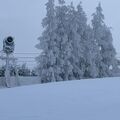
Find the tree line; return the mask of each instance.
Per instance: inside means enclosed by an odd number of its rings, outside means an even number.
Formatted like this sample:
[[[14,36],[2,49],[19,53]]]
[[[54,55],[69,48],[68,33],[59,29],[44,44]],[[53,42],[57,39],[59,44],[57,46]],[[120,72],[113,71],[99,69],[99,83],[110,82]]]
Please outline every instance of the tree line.
[[[41,53],[36,59],[38,64],[37,69],[38,74],[39,72],[40,79],[42,83],[57,81],[73,80],[77,80],[85,78],[93,78],[110,77],[114,75],[114,73],[117,69],[116,51],[113,45],[113,39],[110,27],[106,26],[105,20],[101,4],[100,2],[96,8],[96,12],[92,14],[92,18],[91,23],[88,24],[88,20],[85,12],[83,9],[81,1],[76,8],[71,1],[71,4],[67,6],[64,0],[58,0],[59,4],[57,5],[56,6],[54,0],[49,0],[46,4],[46,9],[47,13],[45,18],[44,18],[42,22],[43,30],[42,34],[39,38],[39,42],[40,43],[35,46],[41,51]]]
[[[23,77],[27,76],[25,77],[30,76],[37,76],[37,74],[36,69],[29,69],[26,64],[21,64],[23,65],[20,65],[16,68],[12,65],[9,66],[10,72],[11,77],[12,76],[16,76],[16,71],[17,69],[17,74],[20,76],[25,76]],[[5,72],[6,68],[5,66],[1,66],[0,69],[0,77],[4,77],[5,76]]]

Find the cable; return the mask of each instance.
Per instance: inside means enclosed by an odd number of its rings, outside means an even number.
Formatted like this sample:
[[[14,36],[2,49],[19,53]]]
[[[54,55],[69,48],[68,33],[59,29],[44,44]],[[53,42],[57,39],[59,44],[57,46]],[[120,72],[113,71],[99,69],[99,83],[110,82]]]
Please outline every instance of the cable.
[[[35,57],[17,57],[15,58],[22,59],[35,59]]]
[[[16,54],[26,54],[24,55],[29,54],[34,54],[39,55],[41,53],[13,53]]]
[[[28,63],[26,62],[31,63],[29,62],[33,63],[32,62],[36,63],[36,61],[16,61],[19,62],[24,62]]]

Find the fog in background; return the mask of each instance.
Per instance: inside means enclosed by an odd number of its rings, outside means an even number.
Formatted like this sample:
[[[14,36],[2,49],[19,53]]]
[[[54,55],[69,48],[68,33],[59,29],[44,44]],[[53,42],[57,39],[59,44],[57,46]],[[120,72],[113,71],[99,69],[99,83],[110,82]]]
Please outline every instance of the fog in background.
[[[42,29],[41,22],[46,13],[45,4],[48,1],[46,0],[0,0],[0,50],[2,50],[2,42],[5,37],[11,35],[15,38],[15,43],[16,45],[15,52],[30,53],[34,53],[39,52],[35,47],[35,46],[38,42],[37,38],[41,35]],[[95,9],[99,1],[101,2],[103,10],[105,10],[103,12],[105,16],[105,21],[111,28],[112,26],[112,30],[114,41],[114,46],[119,54],[120,52],[120,22],[120,18],[119,14],[120,8],[120,1],[118,0],[81,0],[83,3],[83,7],[86,13],[89,20],[90,21],[92,13],[95,12]],[[79,2],[79,0],[73,0],[73,1],[76,6]],[[66,3],[70,3],[72,1],[70,0],[66,0]]]

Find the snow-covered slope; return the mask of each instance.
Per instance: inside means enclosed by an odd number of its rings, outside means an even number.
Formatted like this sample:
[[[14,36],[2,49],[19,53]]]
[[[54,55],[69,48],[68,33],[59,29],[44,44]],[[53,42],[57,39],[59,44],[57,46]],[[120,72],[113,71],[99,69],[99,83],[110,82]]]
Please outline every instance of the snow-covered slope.
[[[108,78],[104,79],[90,80],[72,81],[68,82],[52,83],[48,84],[38,85],[23,87],[7,89],[1,89],[0,92],[0,120],[120,120],[120,78]]]

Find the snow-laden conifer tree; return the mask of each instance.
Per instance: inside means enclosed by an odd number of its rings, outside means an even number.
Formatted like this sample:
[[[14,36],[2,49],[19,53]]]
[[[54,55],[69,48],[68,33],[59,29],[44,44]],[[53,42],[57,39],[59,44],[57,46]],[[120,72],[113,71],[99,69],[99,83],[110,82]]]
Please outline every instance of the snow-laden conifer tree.
[[[84,51],[85,65],[84,78],[94,78],[98,77],[98,69],[96,65],[96,61],[98,50],[98,46],[97,46],[95,41],[93,32],[92,28],[88,25],[85,31],[83,36],[84,44]]]
[[[56,81],[56,71],[58,70],[56,70],[58,66],[56,66],[56,59],[58,55],[58,49],[56,43],[57,42],[56,39],[55,29],[56,29],[55,12],[54,4],[54,0],[48,0],[47,5],[46,3],[47,14],[45,18],[43,20],[42,24],[44,28],[44,32],[43,32],[41,37],[39,38],[40,42],[36,47],[39,49],[40,49],[41,52],[39,57],[37,57],[38,67],[38,72],[40,76],[41,81],[42,83],[47,82]]]
[[[81,3],[77,6],[77,12],[75,9],[72,3],[70,4],[72,5],[68,6],[68,21],[69,25],[68,30],[69,34],[68,34],[70,41],[71,39],[72,45],[72,54],[71,59],[74,70],[73,68],[73,74],[75,79],[87,78],[91,77],[94,78],[98,76],[98,70],[96,66],[96,60],[95,60],[97,57],[97,49],[98,49],[94,39],[93,32],[91,28],[87,24],[87,19],[85,13],[82,8]]]
[[[110,28],[105,25],[104,26],[104,32],[103,36],[101,40],[101,52],[100,52],[102,56],[102,62],[103,62],[105,66],[103,67],[107,70],[108,70],[110,71],[106,71],[108,75],[108,76],[112,76],[115,74],[111,72],[114,72],[117,68],[117,61],[115,55],[116,57],[116,52],[114,47],[113,46],[113,42],[112,44],[113,40],[112,35],[110,29]]]
[[[69,41],[71,41],[72,45],[71,59],[70,60],[73,66],[73,71],[72,69],[73,74],[72,79],[79,79],[83,78],[83,72],[82,67],[81,67],[83,63],[82,64],[83,56],[83,45],[81,41],[81,36],[78,31],[80,23],[79,25],[79,23],[81,19],[79,19],[83,16],[79,17],[78,16],[78,11],[76,11],[73,5],[73,4],[72,2],[70,6],[68,6],[68,13],[67,17],[68,21],[68,25],[67,29],[68,37]]]
[[[79,38],[77,39],[77,43],[76,43],[78,47],[77,46],[78,57],[78,61],[77,66],[79,66],[80,71],[81,71],[79,79],[82,78],[84,78],[85,68],[86,70],[85,61],[86,59],[84,55],[85,48],[84,37],[84,33],[87,29],[87,18],[85,12],[84,12],[82,7],[81,2],[80,2],[77,7],[76,16],[75,15],[76,19],[75,17],[76,20],[75,21],[77,25],[77,33]]]
[[[70,39],[69,41],[68,30],[67,32],[68,28],[67,29],[68,25],[68,22],[67,17],[68,9],[66,5],[65,6],[65,1],[63,0],[59,0],[59,4],[56,8],[56,17],[57,29],[56,27],[57,41],[58,41],[57,44],[59,52],[58,54],[57,65],[59,69],[58,73],[59,75],[59,79],[57,79],[57,81],[64,80],[68,80],[72,79],[73,74],[72,71],[73,67],[70,61],[72,48],[72,43]]]
[[[112,40],[112,35],[109,28],[107,27],[106,26],[104,22],[104,16],[102,12],[101,4],[99,2],[98,8],[97,6],[96,11],[93,15],[92,25],[93,27],[94,37],[99,48],[98,56],[100,56],[97,59],[96,64],[97,62],[97,66],[99,70],[99,77],[104,77],[111,76],[111,72],[110,67],[114,68],[113,67],[113,66],[115,63],[116,62],[115,57],[116,53],[112,43],[113,39]]]

